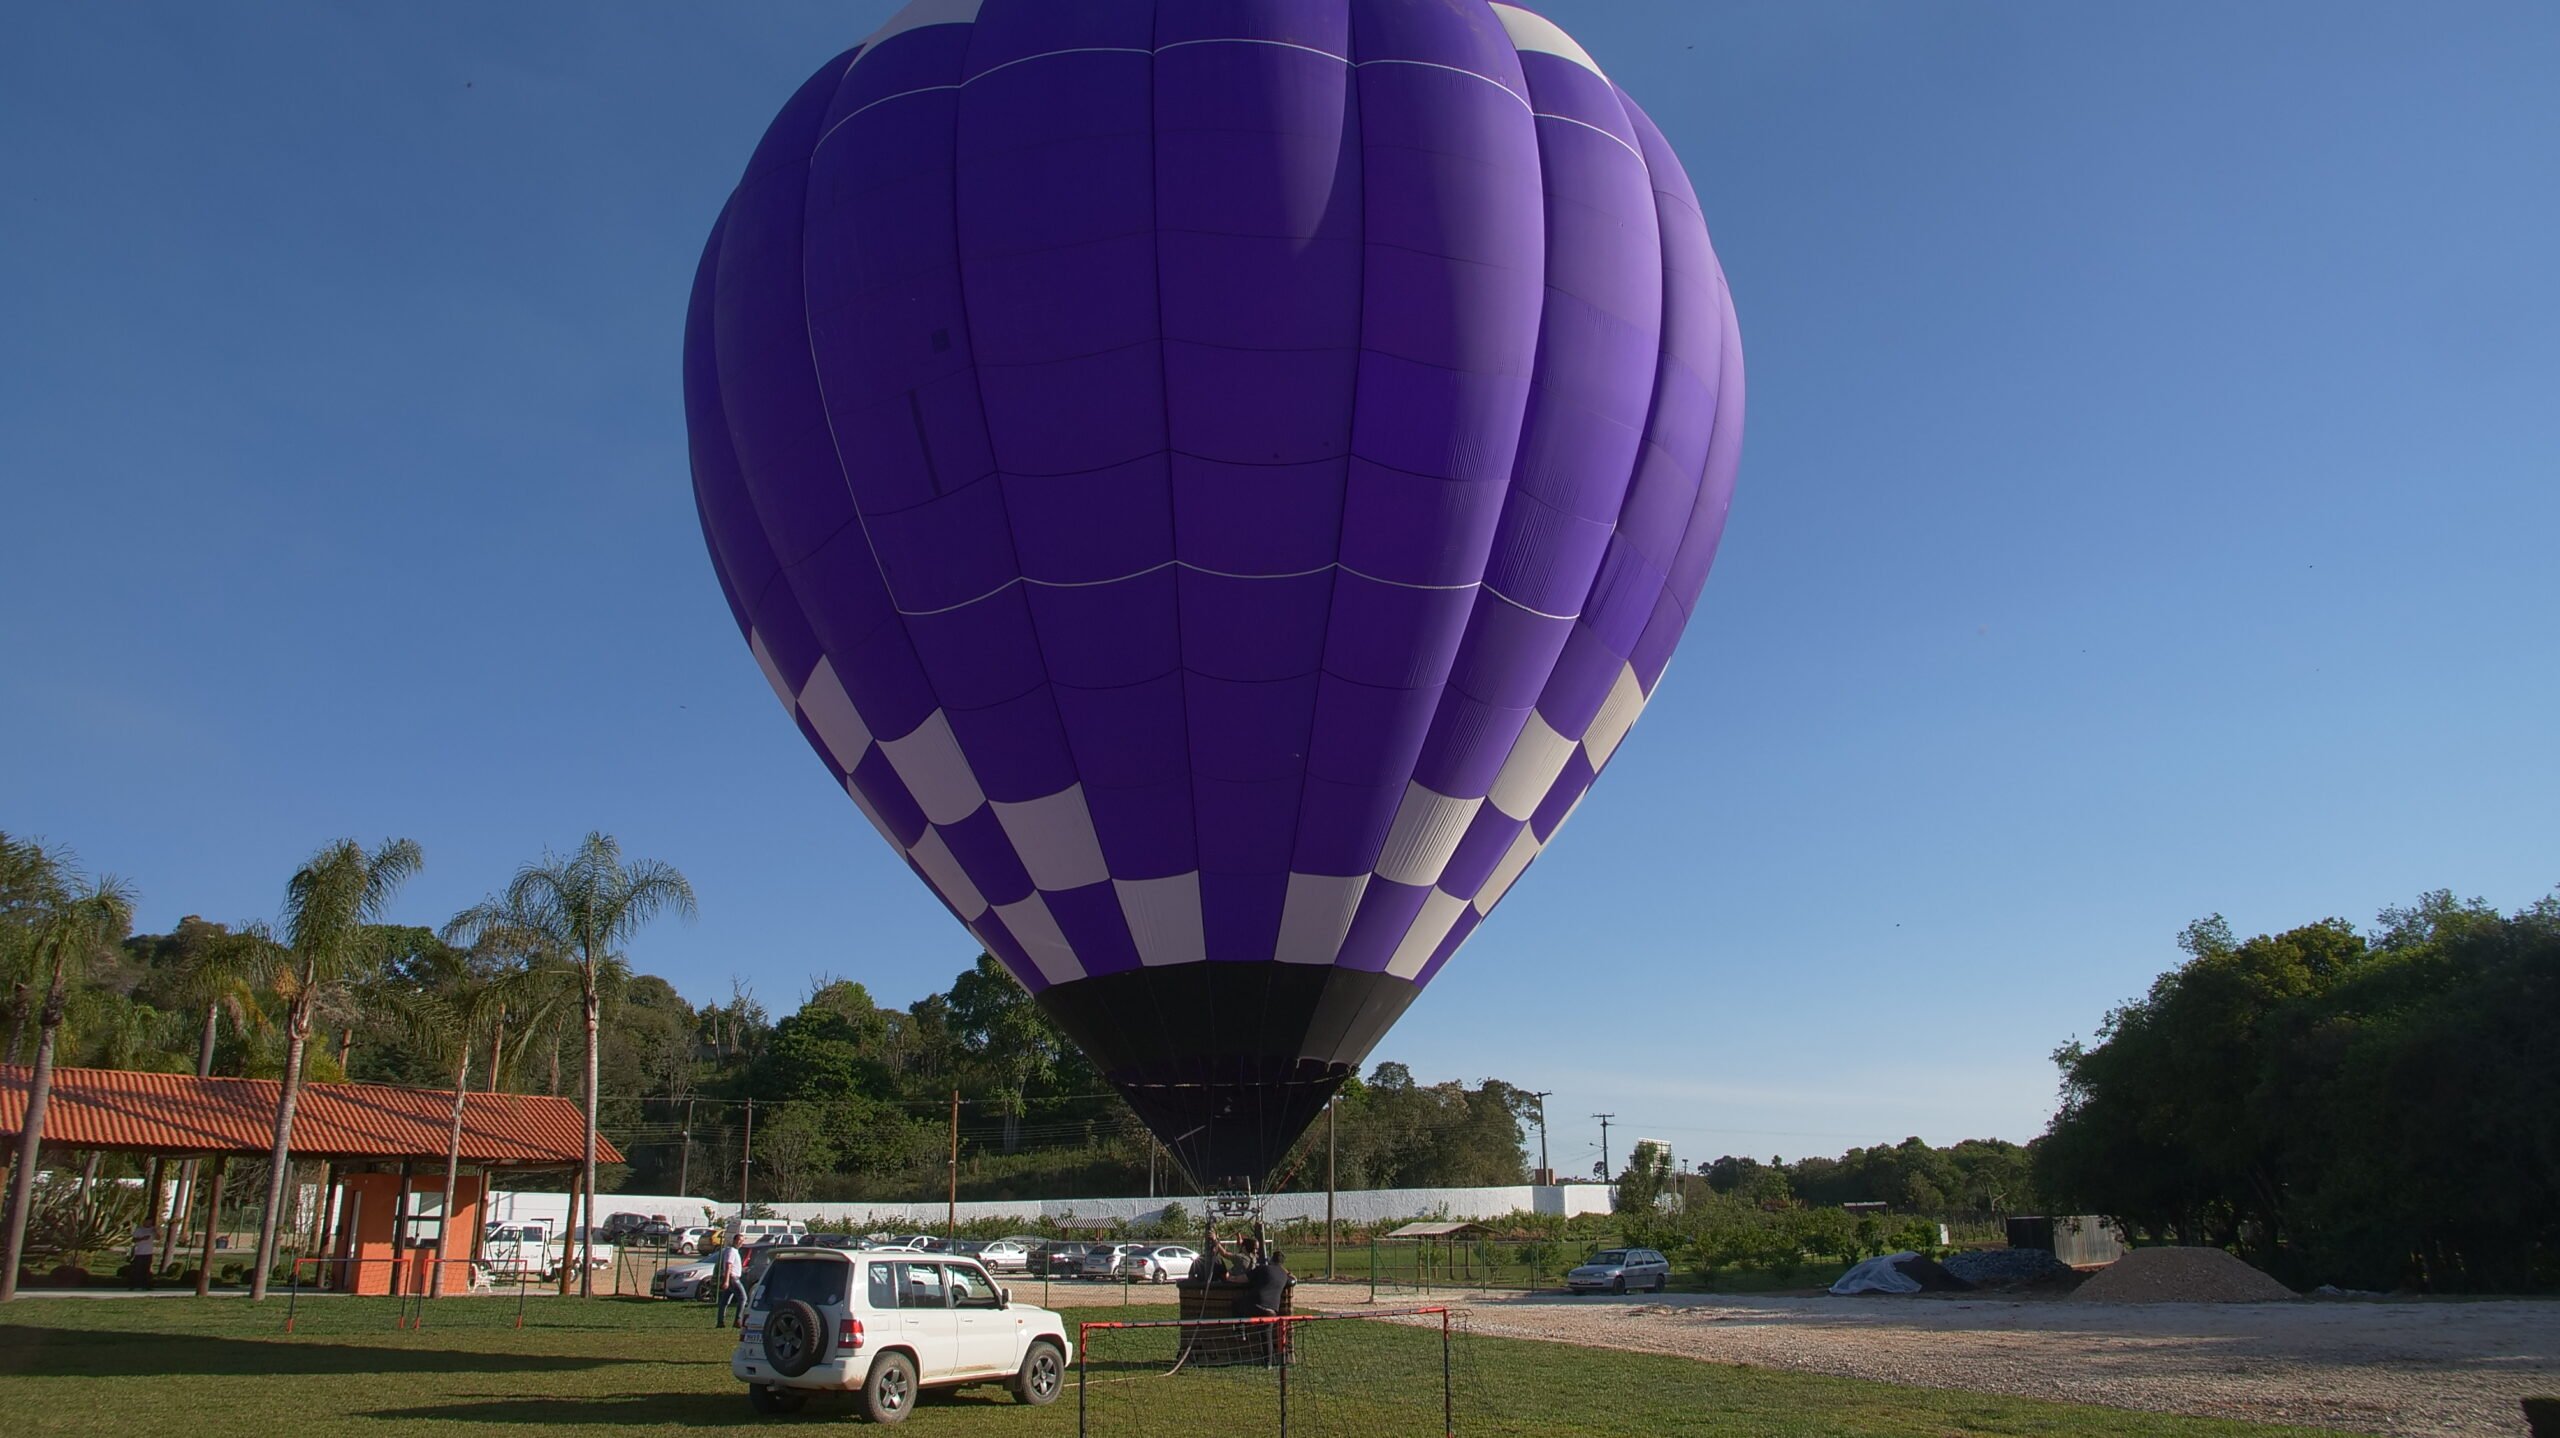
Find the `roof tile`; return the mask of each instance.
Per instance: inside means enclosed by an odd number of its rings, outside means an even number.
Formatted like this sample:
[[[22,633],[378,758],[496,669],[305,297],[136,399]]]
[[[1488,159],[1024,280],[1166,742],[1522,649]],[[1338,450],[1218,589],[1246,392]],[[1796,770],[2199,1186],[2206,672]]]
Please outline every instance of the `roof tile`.
[[[279,1081],[81,1068],[55,1069],[44,1125],[44,1141],[73,1149],[107,1149],[151,1152],[267,1154],[272,1147]],[[291,1150],[300,1158],[443,1159],[450,1131],[452,1091],[360,1083],[305,1083],[299,1093]],[[560,1097],[472,1092],[465,1095],[461,1159],[474,1164],[574,1164],[579,1154],[584,1119],[578,1103]],[[13,1143],[22,1129],[32,1070],[23,1066],[0,1066],[0,1133]],[[623,1162],[622,1153],[599,1134],[596,1152],[598,1162]]]

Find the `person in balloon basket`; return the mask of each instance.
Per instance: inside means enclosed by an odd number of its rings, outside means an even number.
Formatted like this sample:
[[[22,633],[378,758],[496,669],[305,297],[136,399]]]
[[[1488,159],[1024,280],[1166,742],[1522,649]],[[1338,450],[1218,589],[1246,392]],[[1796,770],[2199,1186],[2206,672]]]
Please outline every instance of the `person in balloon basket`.
[[[1234,1308],[1237,1318],[1265,1318],[1281,1316],[1286,1310],[1289,1290],[1294,1281],[1293,1275],[1286,1269],[1282,1253],[1276,1248],[1263,1252],[1246,1274],[1243,1289],[1236,1297]]]
[[[725,1327],[728,1310],[734,1301],[739,1323],[743,1327],[748,1297],[744,1284],[745,1262],[740,1242],[744,1235],[736,1235],[722,1245],[717,1261],[719,1292],[715,1314],[715,1327]]]
[[[1213,1228],[1208,1233],[1205,1251],[1193,1268],[1188,1278],[1204,1288],[1226,1282],[1231,1272],[1228,1250]]]

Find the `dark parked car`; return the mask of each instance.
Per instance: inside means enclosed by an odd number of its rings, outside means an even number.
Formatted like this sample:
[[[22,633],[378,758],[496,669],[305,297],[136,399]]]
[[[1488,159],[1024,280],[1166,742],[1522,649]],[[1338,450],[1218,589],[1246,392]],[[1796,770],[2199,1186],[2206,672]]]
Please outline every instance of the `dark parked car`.
[[[1078,1241],[1053,1241],[1041,1245],[1032,1251],[1028,1258],[1026,1270],[1031,1276],[1064,1278],[1078,1276],[1086,1253],[1092,1245]]]

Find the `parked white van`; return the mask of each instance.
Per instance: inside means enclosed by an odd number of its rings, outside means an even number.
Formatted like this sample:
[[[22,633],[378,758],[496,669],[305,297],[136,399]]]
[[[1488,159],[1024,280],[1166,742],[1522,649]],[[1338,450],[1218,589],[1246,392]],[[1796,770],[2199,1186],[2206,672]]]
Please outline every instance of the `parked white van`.
[[[489,1225],[483,1241],[482,1262],[492,1276],[510,1280],[542,1280],[551,1277],[562,1257],[550,1223],[544,1219],[514,1223],[501,1223]]]
[[[1058,1313],[1016,1302],[975,1261],[911,1252],[793,1247],[777,1251],[753,1293],[731,1364],[757,1412],[774,1416],[798,1411],[812,1391],[855,1392],[863,1414],[878,1423],[902,1422],[922,1388],[1005,1382],[1020,1402],[1042,1406],[1058,1397],[1074,1352]]]
[[[734,1219],[723,1225],[724,1241],[746,1246],[770,1240],[790,1238],[800,1231],[797,1225],[786,1219]]]

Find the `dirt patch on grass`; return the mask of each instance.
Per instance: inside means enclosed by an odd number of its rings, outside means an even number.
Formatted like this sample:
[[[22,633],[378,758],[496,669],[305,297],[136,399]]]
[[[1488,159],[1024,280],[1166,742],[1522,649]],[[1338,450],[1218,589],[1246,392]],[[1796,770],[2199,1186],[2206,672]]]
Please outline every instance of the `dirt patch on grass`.
[[[1468,1332],[1669,1354],[1769,1368],[2143,1410],[2431,1438],[2523,1432],[2519,1399],[2560,1390],[2560,1301],[2108,1302],[2010,1295],[1807,1298],[1676,1295],[1638,1300],[1543,1295],[1425,1300],[1462,1306]],[[1358,1306],[1366,1287],[1302,1287],[1303,1306]]]

